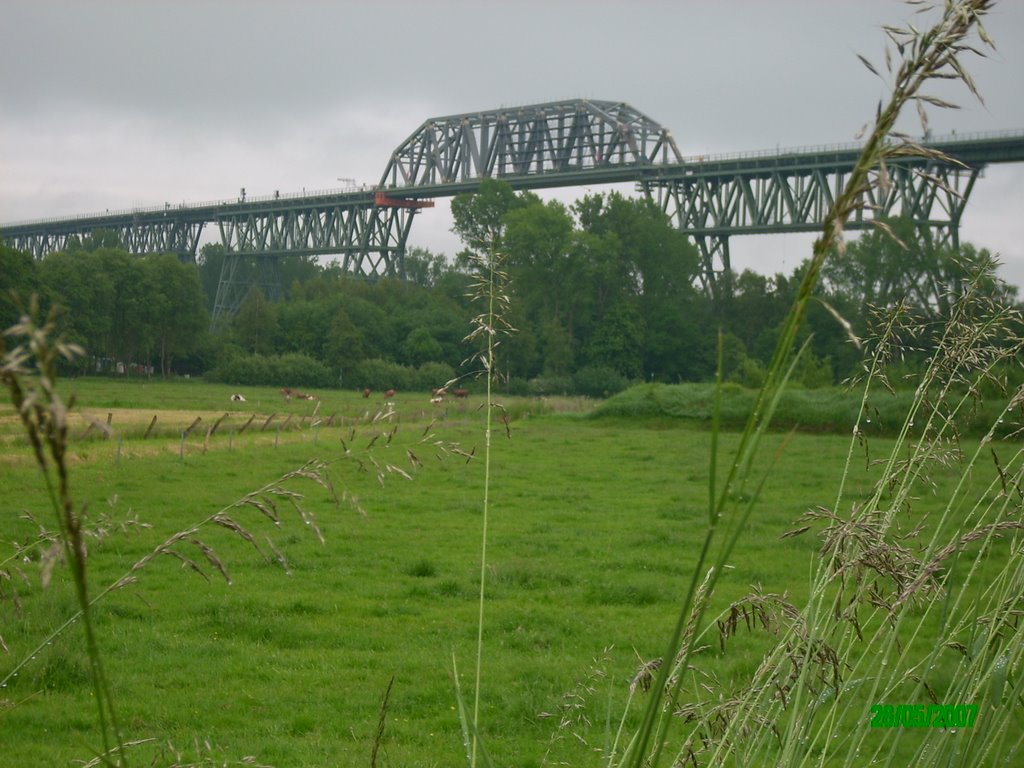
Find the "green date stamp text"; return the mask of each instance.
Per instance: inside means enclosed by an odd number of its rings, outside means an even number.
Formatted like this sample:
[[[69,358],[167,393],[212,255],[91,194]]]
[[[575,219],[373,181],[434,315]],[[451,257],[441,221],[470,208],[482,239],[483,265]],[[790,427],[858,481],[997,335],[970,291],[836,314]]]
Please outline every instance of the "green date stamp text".
[[[978,704],[941,705],[937,704],[901,704],[897,705],[872,705],[871,710],[872,716],[869,727],[876,728],[968,728],[973,726],[978,713]]]

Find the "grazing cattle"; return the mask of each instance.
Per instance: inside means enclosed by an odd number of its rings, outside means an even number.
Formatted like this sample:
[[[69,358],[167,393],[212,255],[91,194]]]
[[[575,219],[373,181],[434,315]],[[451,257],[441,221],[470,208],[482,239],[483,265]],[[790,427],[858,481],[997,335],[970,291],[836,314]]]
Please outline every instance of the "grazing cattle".
[[[230,400],[233,402],[246,402],[246,398],[241,393],[235,393],[230,396]]]
[[[432,389],[432,397],[439,397],[443,398],[447,393],[447,389],[443,386],[442,388]]]
[[[391,388],[393,389],[388,389],[384,394],[384,398],[387,399],[394,397],[395,393],[395,389]]]
[[[468,390],[464,389],[456,389],[451,393],[457,398],[467,398],[469,394]]]
[[[372,392],[369,388],[364,388],[362,392],[362,397],[365,398],[369,398]]]
[[[319,399],[315,395],[304,393],[303,392],[286,387],[279,390],[286,401],[290,401],[292,397],[303,400],[315,400]]]

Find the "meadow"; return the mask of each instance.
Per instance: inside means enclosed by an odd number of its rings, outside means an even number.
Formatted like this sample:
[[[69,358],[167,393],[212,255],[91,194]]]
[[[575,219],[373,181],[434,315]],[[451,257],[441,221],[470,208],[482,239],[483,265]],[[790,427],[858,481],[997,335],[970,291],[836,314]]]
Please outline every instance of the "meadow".
[[[1022,406],[1020,313],[991,291],[992,265],[981,264],[937,319],[896,301],[864,351],[866,394],[849,401],[786,391],[800,354],[799,332],[825,262],[841,244],[844,223],[891,186],[890,162],[905,155],[943,159],[894,129],[902,110],[914,101],[926,134],[925,105],[951,106],[926,94],[930,80],[956,80],[977,96],[959,56],[992,44],[980,23],[988,1],[947,3],[932,27],[885,27],[889,97],[879,103],[859,159],[828,211],[756,398],[734,388],[635,388],[590,414],[587,401],[513,400],[502,411],[477,397],[432,410],[425,395],[398,395],[391,404],[336,392],[319,402],[282,402],[272,390],[246,391],[247,402],[227,409],[229,390],[199,384],[64,382],[80,392],[82,409],[69,417],[49,390],[57,357],[75,353],[29,319],[19,325],[29,340],[6,356],[0,374],[25,419],[27,447],[12,410],[0,410],[3,515],[0,523],[3,659],[0,675],[0,762],[6,765],[434,765],[713,766],[1015,765],[1024,751],[1024,595]],[[492,373],[509,310],[501,220],[483,216],[466,239],[480,309],[468,337],[480,368]],[[904,404],[887,413],[876,395],[907,350],[925,355]],[[996,404],[979,425],[971,416],[995,392]],[[723,378],[725,343],[719,334],[717,379]],[[53,459],[45,491],[36,467]]]
[[[399,393],[391,402],[334,391],[318,402],[284,401],[275,390],[246,390],[247,403],[229,403],[227,387],[193,382],[118,382],[84,379],[61,383],[101,425],[111,413],[110,437],[79,415],[70,454],[73,492],[97,530],[88,555],[94,593],[122,578],[159,544],[317,456],[339,499],[307,478],[288,481],[314,526],[282,501],[277,524],[250,504],[227,511],[263,551],[221,525],[205,525],[178,545],[183,557],[157,557],[96,604],[97,629],[126,740],[154,740],[135,748],[134,764],[147,764],[155,751],[181,750],[183,759],[282,766],[371,764],[402,766],[458,765],[465,757],[452,677],[454,654],[463,687],[469,687],[475,650],[482,486],[480,398],[432,406],[424,393]],[[640,667],[662,653],[694,565],[707,514],[709,431],[680,420],[595,417],[587,400],[510,400],[493,454],[481,722],[483,742],[498,765],[601,765]],[[69,765],[99,749],[86,659],[76,626],[46,640],[77,609],[68,579],[59,565],[48,588],[41,588],[37,551],[28,562],[4,564],[16,577],[3,585],[0,675],[8,679],[0,695],[1,766]],[[742,534],[708,610],[713,618],[756,587],[798,603],[809,593],[812,561],[821,541],[813,532],[783,538],[809,510],[833,503],[851,436],[779,432],[762,449],[773,468],[755,513]],[[2,510],[0,536],[5,558],[51,522],[45,495],[10,406],[0,408]],[[717,696],[741,685],[760,664],[769,633],[744,623],[734,637],[721,641],[713,621],[692,660]],[[887,453],[888,437],[879,434],[863,441],[846,479],[848,500],[868,496],[878,476],[870,458]],[[914,510],[942,504],[957,473],[932,475]],[[735,446],[736,434],[719,436],[726,453]],[[204,420],[182,439],[197,415]],[[868,728],[854,718],[845,728]]]

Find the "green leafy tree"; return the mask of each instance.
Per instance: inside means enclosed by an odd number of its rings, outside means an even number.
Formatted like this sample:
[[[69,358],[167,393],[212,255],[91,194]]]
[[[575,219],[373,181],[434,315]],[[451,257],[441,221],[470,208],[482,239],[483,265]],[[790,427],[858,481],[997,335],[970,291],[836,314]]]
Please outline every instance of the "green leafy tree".
[[[71,342],[79,344],[95,356],[104,354],[101,348],[103,341],[110,338],[112,319],[109,310],[114,298],[114,289],[103,273],[103,260],[93,252],[81,251],[72,253],[64,252],[51,254],[39,264],[40,283],[47,301],[58,306],[58,330]]]
[[[867,232],[858,240],[835,252],[821,272],[828,292],[852,311],[861,322],[868,308],[891,308],[899,302],[905,302],[920,313],[937,318],[949,316],[952,301],[962,293],[973,277],[993,261],[988,251],[966,244],[957,249],[947,245],[936,244],[929,230],[920,229],[913,220],[899,218],[880,223],[880,227]],[[1006,287],[989,278],[988,287],[994,297],[1005,299],[1014,297]]]
[[[72,236],[68,238],[65,249],[68,253],[74,253],[82,251],[91,252],[105,249],[110,250],[124,250],[124,246],[116,232],[109,229],[99,229],[84,237]]]
[[[417,247],[409,248],[404,258],[405,274],[406,279],[413,284],[423,287],[434,287],[451,268],[443,254],[434,254],[429,249]]]
[[[292,255],[278,260],[278,275],[281,285],[288,290],[290,294],[294,292],[302,285],[315,279],[321,273],[322,269],[316,256]]]
[[[503,238],[506,226],[505,217],[509,212],[526,204],[537,197],[531,194],[517,195],[508,183],[491,179],[484,179],[477,192],[459,195],[452,199],[451,208],[454,222],[453,231],[458,234],[470,251],[479,253],[488,248],[502,249],[504,245]],[[465,262],[465,256],[460,255],[460,261]]]
[[[522,302],[513,302],[509,308],[507,315],[509,323],[517,331],[504,338],[502,345],[504,370],[508,377],[514,377],[524,380],[540,372],[541,359],[538,347],[538,334],[532,322],[527,317]]]
[[[200,279],[206,298],[208,310],[212,313],[214,308],[223,265],[227,257],[225,249],[221,243],[204,245],[201,249],[196,261],[199,269]]]
[[[93,252],[100,265],[100,274],[110,289],[109,305],[98,309],[109,314],[109,333],[104,337],[94,339],[94,351],[103,353],[116,361],[125,363],[137,360],[152,347],[154,314],[160,303],[158,293],[162,288],[159,275],[147,280],[145,261],[119,248],[102,248]]]
[[[764,363],[768,362],[775,345],[774,331],[783,320],[791,301],[790,297],[780,297],[776,290],[777,282],[775,278],[745,270],[734,278],[732,294],[725,300],[729,302],[729,311],[723,314],[723,323],[728,331],[740,339],[749,353]]]
[[[6,329],[18,321],[20,313],[14,299],[15,295],[27,306],[28,298],[39,290],[39,282],[36,265],[30,254],[24,253],[0,243],[0,330]]]
[[[431,334],[427,328],[420,327],[412,330],[402,344],[402,358],[404,362],[418,367],[424,363],[431,361],[438,362],[443,355],[443,350],[441,345]]]
[[[716,326],[711,301],[697,292],[685,299],[654,297],[644,300],[641,305],[645,320],[643,372],[646,378],[675,383],[683,381],[702,381],[714,378],[716,365],[716,349],[715,334],[708,331]]]
[[[193,264],[183,264],[173,253],[146,257],[143,263],[150,278],[148,282],[155,287],[149,298],[152,337],[162,376],[169,376],[174,358],[187,353],[199,345],[209,326],[209,317],[198,272]]]
[[[328,334],[324,347],[324,362],[341,376],[343,382],[345,382],[347,372],[351,372],[366,356],[366,350],[363,333],[343,308],[338,307],[333,310]]]
[[[239,345],[253,354],[270,354],[273,350],[273,341],[277,333],[277,320],[271,304],[259,288],[253,288],[241,306],[232,324],[233,334]]]
[[[561,319],[568,311],[572,293],[570,289],[574,267],[570,248],[572,241],[574,226],[570,212],[558,201],[541,202],[538,198],[508,212],[504,219],[506,224],[505,245],[508,252],[508,267],[514,291],[526,308],[529,317]]]
[[[584,198],[575,208],[583,230],[601,236],[614,236],[618,244],[620,260],[634,293],[650,296],[678,296],[693,292],[693,281],[698,273],[700,260],[696,249],[684,234],[675,228],[667,215],[648,197],[627,198],[616,191],[606,196],[597,195]]]
[[[643,347],[645,324],[637,306],[632,302],[620,302],[605,314],[597,328],[590,344],[588,357],[592,365],[607,367],[630,379],[643,378]]]
[[[571,336],[563,325],[556,319],[551,318],[542,328],[540,338],[541,354],[544,374],[548,376],[568,376],[574,368],[574,358]]]
[[[601,308],[607,308],[628,297],[637,295],[637,284],[633,267],[622,258],[622,244],[613,232],[597,233],[584,230],[576,233],[573,244],[573,257],[578,268],[574,271],[577,285],[587,292],[591,310],[599,313]]]
[[[281,353],[295,352],[319,359],[324,359],[326,344],[329,337],[326,331],[330,327],[333,307],[330,299],[313,300],[293,299],[276,303],[274,307],[277,335],[274,342],[274,349]]]
[[[375,301],[373,294],[369,293],[367,297],[346,295],[343,305],[344,311],[361,335],[363,347],[366,356],[372,358],[384,357],[395,358],[397,343],[392,334],[387,310]]]

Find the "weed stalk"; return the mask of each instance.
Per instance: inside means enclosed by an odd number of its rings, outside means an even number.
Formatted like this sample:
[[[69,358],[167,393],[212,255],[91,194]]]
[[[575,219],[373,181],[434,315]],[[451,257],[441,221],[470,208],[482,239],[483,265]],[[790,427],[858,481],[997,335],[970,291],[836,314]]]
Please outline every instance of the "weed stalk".
[[[935,150],[920,147],[895,131],[897,119],[909,103],[937,103],[921,91],[928,82],[941,78],[959,78],[977,96],[975,86],[959,62],[959,53],[973,50],[963,41],[975,29],[986,43],[988,39],[979,21],[992,4],[987,0],[947,2],[937,23],[926,31],[886,29],[901,56],[887,104],[879,104],[874,124],[859,158],[844,187],[826,215],[822,234],[816,241],[796,299],[786,319],[772,361],[722,488],[711,502],[710,519],[698,559],[652,690],[658,693],[649,698],[639,726],[619,765],[637,768],[659,765],[668,737],[669,715],[676,710],[683,677],[693,644],[684,639],[684,628],[691,624],[700,626],[706,601],[695,599],[699,580],[715,539],[722,538],[707,587],[711,593],[740,533],[752,513],[767,474],[763,475],[749,496],[745,490],[753,475],[753,461],[799,353],[794,355],[797,336],[826,258],[834,249],[843,247],[843,232],[847,219],[862,206],[869,189],[888,186],[886,163],[890,158],[913,154],[951,162]],[[795,732],[811,664],[803,664],[788,707],[790,714],[789,733]],[[824,639],[812,633],[802,639],[798,653],[809,657]],[[793,764],[795,742],[787,740],[785,764]],[[724,758],[721,745],[735,744],[731,738],[721,740],[716,760]],[[716,470],[717,457],[711,456],[711,472]],[[715,493],[714,479],[710,479],[710,490]],[[868,61],[862,59],[869,69],[877,73]]]
[[[65,405],[56,391],[57,366],[59,358],[70,361],[84,353],[81,348],[55,339],[55,318],[53,313],[41,326],[37,320],[39,310],[37,300],[33,295],[27,312],[0,337],[0,377],[19,416],[43,479],[59,533],[59,542],[71,572],[80,613],[103,748],[103,763],[113,766],[127,766],[118,718],[97,640],[92,616],[86,568],[86,544],[82,525],[85,510],[77,507],[72,497],[66,459],[68,440],[67,413],[73,403]],[[17,340],[16,346],[8,352],[3,336]]]

